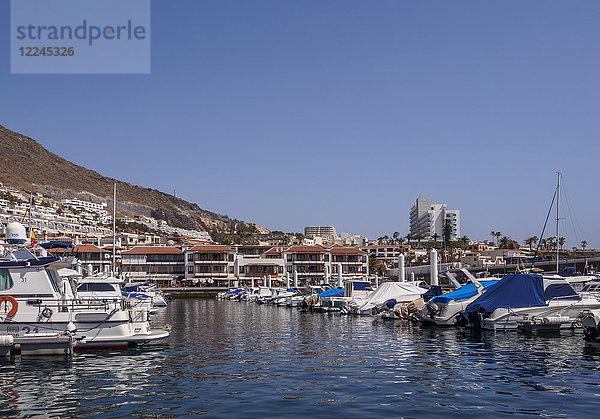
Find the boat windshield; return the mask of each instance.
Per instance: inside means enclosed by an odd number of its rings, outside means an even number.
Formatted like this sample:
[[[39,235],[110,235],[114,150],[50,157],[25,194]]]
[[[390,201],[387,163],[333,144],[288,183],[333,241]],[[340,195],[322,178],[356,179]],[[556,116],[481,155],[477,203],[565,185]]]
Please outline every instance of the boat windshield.
[[[82,283],[77,289],[78,292],[88,291],[93,292],[113,292],[115,291],[114,287],[110,284],[106,283]]]
[[[57,272],[51,269],[47,269],[46,271],[48,274],[54,291],[58,293],[60,288],[59,285],[61,280],[60,277]]]

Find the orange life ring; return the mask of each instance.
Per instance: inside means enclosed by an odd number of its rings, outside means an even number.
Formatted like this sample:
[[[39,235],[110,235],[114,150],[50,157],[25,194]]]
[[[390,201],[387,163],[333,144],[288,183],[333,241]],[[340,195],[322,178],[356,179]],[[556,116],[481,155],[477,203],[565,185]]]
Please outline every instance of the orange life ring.
[[[7,313],[7,317],[12,317],[17,313],[18,307],[18,303],[17,301],[14,297],[10,296],[0,296],[0,304],[1,306],[2,302],[7,301],[11,303],[11,310]]]

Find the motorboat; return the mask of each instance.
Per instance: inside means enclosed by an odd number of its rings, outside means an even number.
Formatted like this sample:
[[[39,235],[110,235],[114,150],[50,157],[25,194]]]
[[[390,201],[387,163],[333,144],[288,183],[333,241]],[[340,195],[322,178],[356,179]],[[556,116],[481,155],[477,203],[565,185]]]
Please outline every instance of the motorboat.
[[[590,294],[586,293],[578,294],[564,278],[545,278],[537,274],[514,274],[507,275],[468,305],[462,315],[460,323],[488,330],[515,330],[556,329],[576,327],[579,314],[584,310],[591,310],[600,309],[600,301]]]
[[[313,309],[316,311],[333,312],[340,311],[343,305],[345,305],[346,301],[344,297],[345,293],[343,289],[333,287],[321,293],[317,294],[319,300],[314,304]]]
[[[272,297],[270,302],[275,305],[281,306],[287,304],[287,298],[292,296],[299,292],[304,291],[297,288],[287,288],[289,289],[281,288],[277,288],[272,291]]]
[[[325,291],[323,287],[319,285],[308,285],[307,291],[303,292],[295,293],[294,295],[287,297],[286,304],[289,307],[300,307],[305,299],[313,295],[316,295],[324,291]]]
[[[10,247],[0,261],[0,335],[11,335],[18,337],[51,335],[58,333],[66,333],[74,336],[74,348],[125,347],[165,338],[170,334],[168,330],[152,330],[147,316],[139,318],[139,313],[130,310],[125,300],[106,301],[102,304],[93,304],[78,298],[70,279],[60,275],[59,270],[68,267],[69,263],[59,257],[36,255],[32,249],[25,247],[26,235],[24,227],[18,223],[10,223],[7,227],[7,241]]]
[[[441,326],[454,326],[461,312],[465,310],[467,306],[487,289],[499,281],[496,279],[487,279],[485,280],[479,280],[466,284],[454,291],[436,296],[427,302],[416,314],[415,319],[423,324]]]
[[[584,332],[584,341],[589,345],[598,347],[600,344],[600,308],[595,310],[586,310],[582,311],[579,315],[579,322],[583,328]]]
[[[369,294],[363,299],[353,299],[344,306],[341,311],[342,314],[369,315],[374,314],[375,309],[393,301],[394,306],[399,303],[402,304],[407,304],[420,298],[428,290],[414,283],[406,282],[386,282],[380,285],[376,290]]]
[[[166,307],[168,303],[166,296],[156,286],[156,284],[150,284],[147,282],[142,283],[128,283],[123,285],[123,291],[124,295],[128,295],[133,298],[150,299],[152,307]]]

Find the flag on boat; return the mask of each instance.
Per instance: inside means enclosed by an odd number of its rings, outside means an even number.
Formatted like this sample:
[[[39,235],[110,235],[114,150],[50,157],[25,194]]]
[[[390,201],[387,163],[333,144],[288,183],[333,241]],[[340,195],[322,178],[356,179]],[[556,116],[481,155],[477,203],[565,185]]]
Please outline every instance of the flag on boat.
[[[35,246],[36,242],[36,240],[33,229],[31,231],[31,246]]]

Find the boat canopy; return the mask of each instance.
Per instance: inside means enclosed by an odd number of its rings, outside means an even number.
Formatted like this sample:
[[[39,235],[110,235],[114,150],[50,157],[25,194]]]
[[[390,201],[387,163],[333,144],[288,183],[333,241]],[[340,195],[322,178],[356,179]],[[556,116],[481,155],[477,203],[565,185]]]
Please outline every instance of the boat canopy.
[[[544,292],[544,297],[547,301],[555,299],[568,300],[581,300],[581,296],[572,288],[570,284],[565,281],[547,281],[551,283],[546,284]]]
[[[40,242],[39,246],[45,249],[56,248],[62,248],[66,249],[73,248],[73,244],[56,241],[49,241],[51,242],[41,243]]]
[[[541,306],[547,305],[544,295],[543,277],[536,274],[512,274],[504,277],[495,284],[489,287],[487,291],[466,307],[465,314],[469,315],[470,313],[484,312],[490,313],[499,308],[515,308]]]
[[[453,300],[458,301],[468,299],[475,296],[478,292],[476,287],[474,283],[469,283],[452,292],[437,296],[432,299],[431,298],[431,302],[437,302],[446,304]],[[498,280],[488,280],[486,281],[480,281],[481,285],[487,290],[490,287],[498,282]]]
[[[410,302],[421,297],[427,290],[410,283],[398,282],[386,282],[382,284],[364,299],[364,303],[360,308],[361,311],[371,309],[382,304],[391,299],[395,299],[399,303]]]
[[[319,297],[343,297],[344,295],[344,290],[337,288],[331,288],[327,290],[318,294]]]

